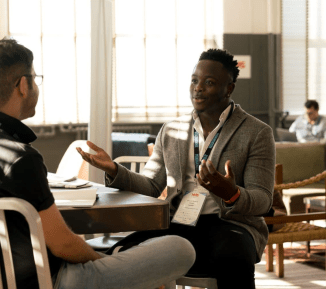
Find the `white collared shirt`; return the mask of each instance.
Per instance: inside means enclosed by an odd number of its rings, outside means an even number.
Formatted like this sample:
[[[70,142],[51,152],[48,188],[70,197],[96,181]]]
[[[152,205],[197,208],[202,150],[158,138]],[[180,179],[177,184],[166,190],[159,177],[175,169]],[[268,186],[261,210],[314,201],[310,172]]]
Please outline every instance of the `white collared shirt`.
[[[219,119],[219,123],[214,130],[210,132],[205,141],[203,130],[198,114],[194,110],[193,115],[194,122],[193,126],[199,134],[199,156],[201,160],[209,145],[217,132],[220,128],[225,122],[232,106],[230,104],[222,113]],[[189,144],[188,165],[187,165],[185,181],[182,188],[182,192],[191,191],[194,189],[195,183],[194,177],[195,175],[194,150],[194,136],[192,132]],[[217,204],[211,194],[208,194],[201,214],[215,214],[219,212]],[[217,147],[219,142],[219,138],[218,138],[212,149],[212,150],[207,160],[211,160],[213,154]]]
[[[321,141],[325,142],[326,136],[326,118],[323,116],[319,115],[315,123],[314,124],[310,124],[305,115],[302,115],[297,118],[292,124],[289,129],[290,132],[295,132],[298,140],[300,142],[317,142]]]

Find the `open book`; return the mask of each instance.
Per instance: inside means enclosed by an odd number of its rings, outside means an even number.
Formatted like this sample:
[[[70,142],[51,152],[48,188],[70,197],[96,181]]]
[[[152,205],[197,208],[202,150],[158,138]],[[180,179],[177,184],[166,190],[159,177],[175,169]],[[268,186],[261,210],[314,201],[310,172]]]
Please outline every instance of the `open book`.
[[[52,190],[53,195],[57,206],[81,207],[89,207],[93,206],[96,200],[96,194],[97,190],[96,188],[94,189],[82,189],[74,190],[68,189],[70,190],[64,189],[65,190],[57,189]]]
[[[87,181],[79,179],[75,176],[62,176],[52,173],[48,173],[47,177],[49,185],[52,188],[67,188],[72,189],[83,188],[92,186],[89,181]]]

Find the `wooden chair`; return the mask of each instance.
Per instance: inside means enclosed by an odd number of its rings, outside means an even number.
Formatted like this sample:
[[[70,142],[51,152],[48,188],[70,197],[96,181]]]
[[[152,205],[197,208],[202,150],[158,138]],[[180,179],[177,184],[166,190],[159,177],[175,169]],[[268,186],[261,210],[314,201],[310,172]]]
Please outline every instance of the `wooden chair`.
[[[268,242],[266,248],[266,271],[274,272],[273,263],[273,244],[276,244],[276,275],[279,277],[284,277],[284,256],[283,243],[288,242],[306,241],[326,239],[326,228],[324,228],[306,223],[308,221],[315,220],[326,219],[326,213],[295,214],[286,216],[265,217],[266,224],[280,224],[285,223],[286,225],[278,231],[272,232],[269,235]],[[282,173],[282,164],[277,164],[276,169],[275,184],[283,184]]]
[[[8,289],[16,289],[15,273],[13,263],[11,245],[10,245],[6,221],[5,215],[4,211],[15,211],[21,214],[25,217],[30,229],[31,240],[39,285],[39,288],[44,289],[53,289],[46,247],[44,239],[43,230],[40,216],[33,206],[25,200],[16,198],[0,198],[0,240],[4,264]],[[2,289],[2,280],[0,280],[0,288]],[[1,274],[0,275],[0,279],[2,279]]]

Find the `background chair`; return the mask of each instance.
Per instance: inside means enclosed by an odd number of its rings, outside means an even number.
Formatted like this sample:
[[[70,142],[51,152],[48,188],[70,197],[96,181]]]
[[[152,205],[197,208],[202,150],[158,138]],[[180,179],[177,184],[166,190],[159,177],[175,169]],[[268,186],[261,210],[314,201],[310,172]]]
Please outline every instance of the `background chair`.
[[[288,242],[306,241],[326,239],[326,228],[324,228],[306,223],[308,221],[315,220],[326,219],[326,212],[320,213],[296,214],[285,216],[265,217],[266,224],[281,224],[285,223],[286,225],[278,231],[272,232],[269,235],[268,242],[266,248],[266,271],[273,272],[273,244],[276,244],[276,275],[279,277],[284,277],[284,256],[283,243]],[[283,166],[279,163],[276,167],[276,179],[275,177],[276,188],[283,182],[282,177]],[[288,184],[286,185],[280,185],[279,188],[282,194],[282,189],[289,187],[294,184]]]
[[[47,253],[40,216],[36,210],[31,204],[24,200],[16,198],[0,198],[0,240],[4,264],[8,288],[11,289],[16,288],[15,274],[14,270],[11,247],[9,239],[5,215],[4,211],[9,210],[18,212],[24,216],[29,226],[34,257],[39,285],[40,289],[52,289],[52,283]],[[0,288],[2,288],[2,283],[0,279]]]
[[[130,169],[132,172],[136,172],[141,173],[144,167],[149,159],[149,156],[122,156],[115,158],[114,161],[120,164],[130,164]]]
[[[59,164],[57,169],[56,174],[64,176],[72,176],[70,175],[76,176],[81,179],[88,180],[88,176],[89,164],[81,158],[80,154],[76,151],[76,147],[81,147],[83,151],[90,153],[90,149],[86,143],[86,140],[77,140],[73,142],[72,142],[66,151],[61,160]]]

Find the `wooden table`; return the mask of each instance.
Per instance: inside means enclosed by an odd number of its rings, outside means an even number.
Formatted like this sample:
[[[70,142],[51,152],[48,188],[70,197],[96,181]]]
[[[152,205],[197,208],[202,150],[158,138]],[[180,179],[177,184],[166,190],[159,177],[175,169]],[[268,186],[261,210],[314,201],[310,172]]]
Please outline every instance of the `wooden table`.
[[[93,186],[99,189],[97,192],[99,197],[94,205],[90,208],[58,207],[68,226],[77,234],[85,234],[108,233],[146,230],[165,229],[169,227],[169,202],[127,191],[119,191],[115,189],[109,188],[99,185]]]

